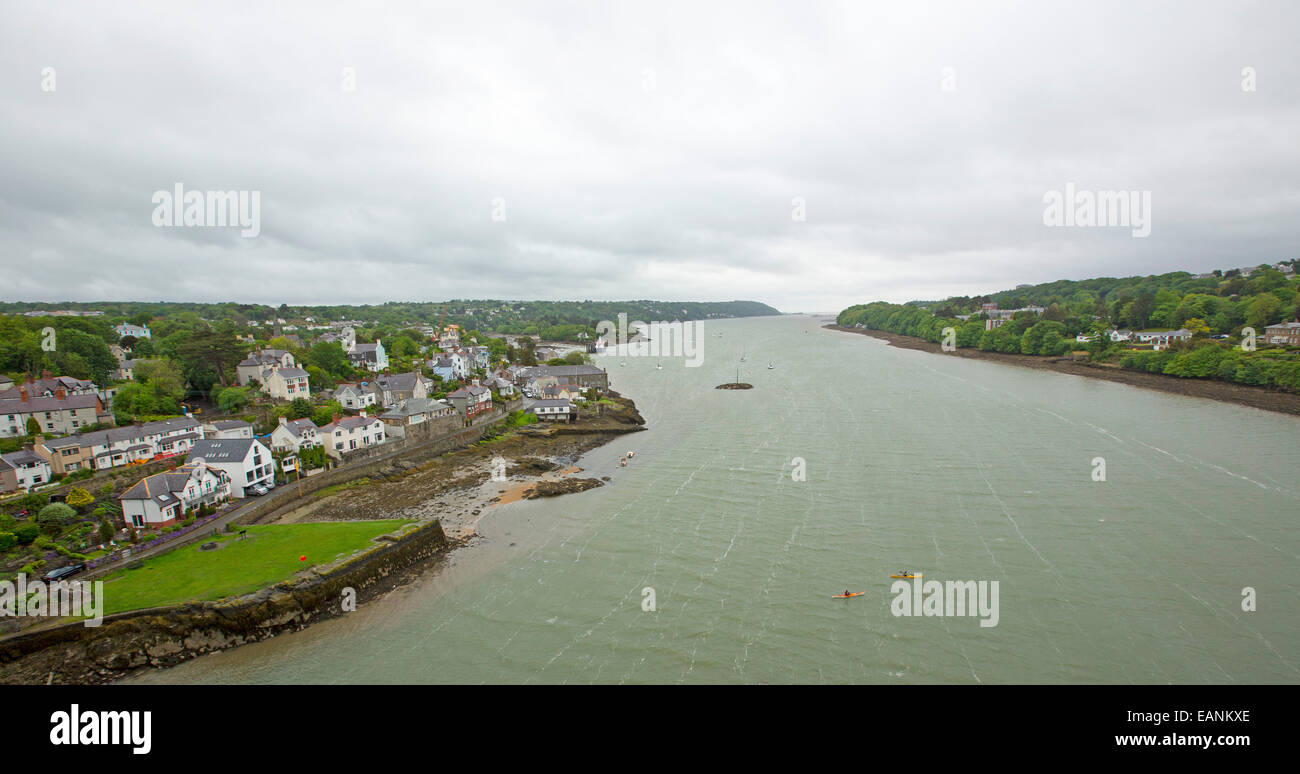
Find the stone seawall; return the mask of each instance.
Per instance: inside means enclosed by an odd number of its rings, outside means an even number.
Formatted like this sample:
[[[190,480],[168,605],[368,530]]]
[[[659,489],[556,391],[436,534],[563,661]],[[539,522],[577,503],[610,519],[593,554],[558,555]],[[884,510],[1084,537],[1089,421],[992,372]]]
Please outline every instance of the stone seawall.
[[[298,573],[290,579],[250,594],[222,600],[132,611],[106,616],[97,628],[75,622],[29,631],[0,639],[0,684],[86,684],[111,682],[143,667],[166,667],[206,654],[305,628],[309,623],[343,614],[344,589],[353,588],[358,602],[379,596],[444,552],[451,545],[437,521],[408,526],[393,534],[377,537],[372,545],[334,563]]]

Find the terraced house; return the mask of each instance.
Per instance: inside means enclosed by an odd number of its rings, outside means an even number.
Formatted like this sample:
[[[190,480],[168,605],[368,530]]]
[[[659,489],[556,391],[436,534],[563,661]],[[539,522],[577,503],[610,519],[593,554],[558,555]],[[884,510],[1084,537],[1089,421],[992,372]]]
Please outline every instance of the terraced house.
[[[52,470],[59,476],[84,468],[100,470],[184,454],[204,435],[198,421],[188,417],[183,417],[50,439],[38,438],[33,450],[49,463]]]
[[[96,393],[69,394],[62,386],[56,388],[50,396],[34,395],[31,389],[33,384],[29,381],[6,392],[9,397],[0,397],[0,437],[12,437],[25,435],[28,419],[35,419],[41,433],[66,434],[75,432],[80,428],[98,423],[113,424],[112,416]]]
[[[535,382],[539,388],[552,384],[557,384],[562,382],[575,384],[582,389],[594,389],[599,392],[608,390],[608,376],[605,370],[591,365],[570,365],[556,366],[540,365],[521,369],[516,376],[516,383],[522,386],[529,385]]]
[[[184,520],[187,514],[202,505],[216,505],[231,498],[231,481],[225,472],[202,463],[194,463],[180,466],[172,470],[143,478],[119,496],[124,525],[136,528],[160,528],[172,525]]]
[[[477,384],[477,379],[474,383],[448,394],[447,399],[466,420],[472,420],[478,416],[492,410],[492,399],[490,390]]]

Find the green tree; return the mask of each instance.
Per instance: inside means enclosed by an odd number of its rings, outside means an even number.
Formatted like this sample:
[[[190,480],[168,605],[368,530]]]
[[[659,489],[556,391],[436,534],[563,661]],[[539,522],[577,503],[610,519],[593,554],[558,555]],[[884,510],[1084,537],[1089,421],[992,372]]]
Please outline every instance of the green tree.
[[[176,348],[176,353],[192,372],[205,369],[215,376],[216,380],[224,387],[228,385],[228,374],[233,373],[235,365],[245,357],[245,348],[239,341],[231,327],[211,328],[206,326],[190,333]]]
[[[37,515],[37,520],[42,530],[50,534],[57,534],[77,517],[74,509],[66,504],[56,502],[45,506]]]
[[[218,404],[222,412],[229,413],[235,412],[248,404],[251,398],[251,389],[248,387],[229,387],[222,390],[219,395]]]

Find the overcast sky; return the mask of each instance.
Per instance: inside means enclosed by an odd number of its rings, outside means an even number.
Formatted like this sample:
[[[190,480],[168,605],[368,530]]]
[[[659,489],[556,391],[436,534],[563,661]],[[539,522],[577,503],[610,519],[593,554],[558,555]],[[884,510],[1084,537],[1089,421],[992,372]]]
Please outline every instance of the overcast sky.
[[[1021,283],[1239,266],[1296,257],[1300,210],[1300,4],[1292,2],[882,3],[531,2],[527,3],[44,3],[3,0],[0,33],[0,300],[182,300],[281,303],[367,303],[458,298],[761,300],[785,311],[836,311],[852,303],[996,291]],[[1136,239],[1128,228],[1048,228],[1043,195],[1069,183],[1083,190],[1150,191],[1151,236]],[[237,228],[156,227],[154,193],[179,184],[187,190],[260,191],[260,235],[244,239]]]

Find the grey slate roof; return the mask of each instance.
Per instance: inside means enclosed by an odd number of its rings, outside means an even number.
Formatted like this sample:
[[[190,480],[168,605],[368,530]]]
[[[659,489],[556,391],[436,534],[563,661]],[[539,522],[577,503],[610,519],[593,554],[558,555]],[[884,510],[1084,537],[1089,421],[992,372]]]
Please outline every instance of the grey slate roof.
[[[207,463],[242,461],[247,455],[249,450],[256,441],[255,439],[204,439],[196,442],[188,452],[187,460],[203,459]]]

